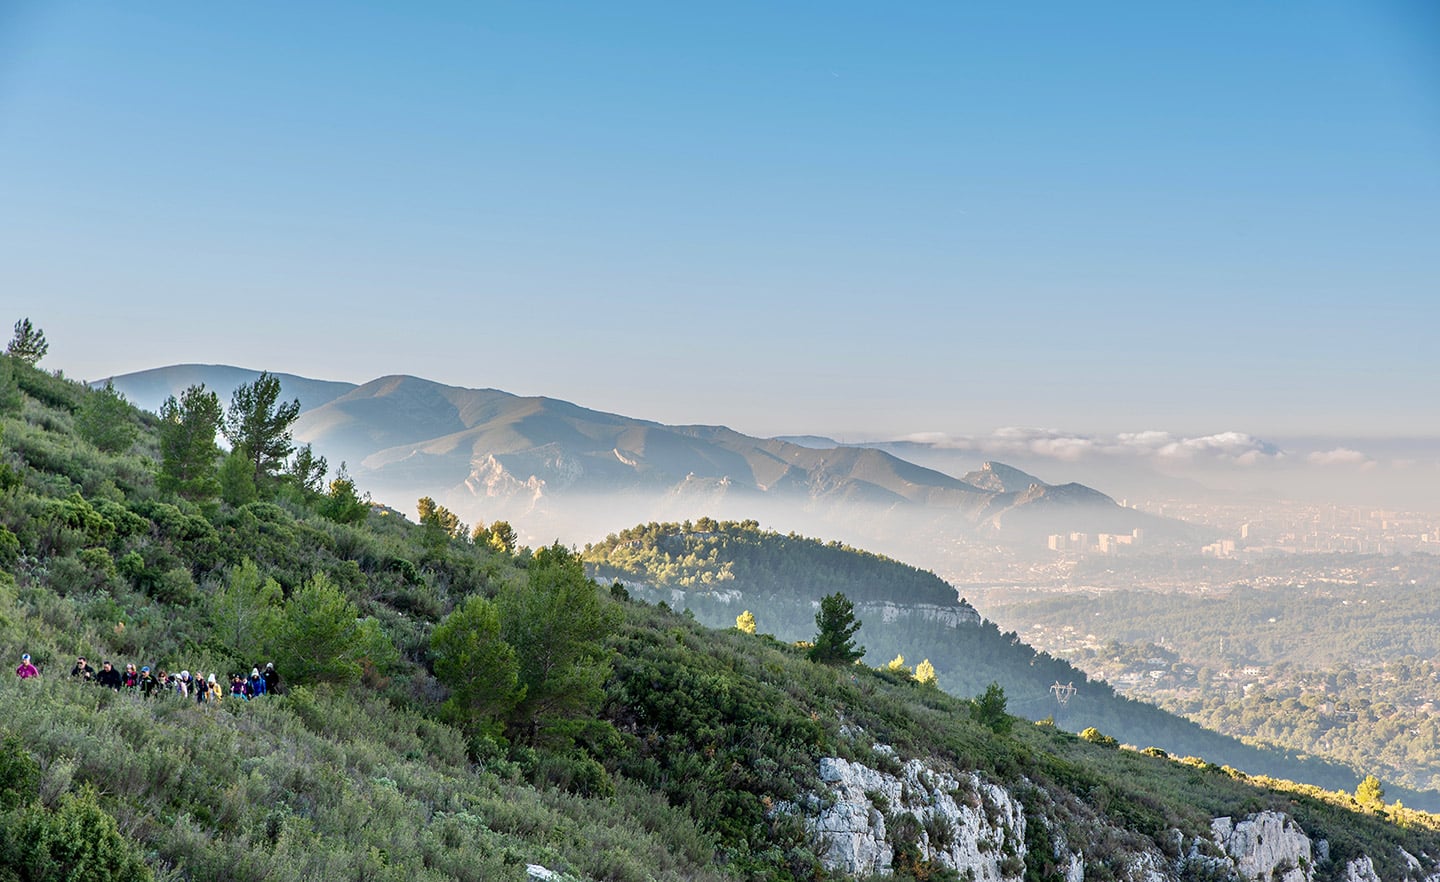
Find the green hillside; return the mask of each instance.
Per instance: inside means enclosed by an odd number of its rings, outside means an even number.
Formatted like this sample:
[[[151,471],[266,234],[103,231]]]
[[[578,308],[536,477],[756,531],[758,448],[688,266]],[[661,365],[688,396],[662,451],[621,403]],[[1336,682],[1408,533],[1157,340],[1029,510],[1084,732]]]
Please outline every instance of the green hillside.
[[[5,676],[0,700],[0,880],[521,880],[538,864],[567,880],[840,879],[809,819],[835,801],[819,769],[828,757],[900,773],[911,760],[926,763],[923,777],[976,775],[952,796],[994,815],[1000,791],[1023,803],[1024,837],[982,843],[1005,879],[1057,880],[1072,856],[1092,879],[1124,878],[1144,855],[1169,867],[1167,878],[1205,878],[1212,817],[1281,810],[1330,846],[1315,878],[1340,878],[1347,860],[1368,855],[1384,879],[1407,873],[1404,855],[1440,855],[1440,819],[1391,804],[1256,780],[1210,764],[1118,749],[1098,732],[1085,739],[1011,718],[997,689],[979,703],[953,697],[900,671],[816,664],[789,641],[706,627],[689,616],[593,583],[567,548],[511,549],[504,529],[472,530],[433,504],[418,526],[357,497],[353,483],[299,451],[284,451],[283,435],[232,419],[237,448],[225,455],[213,447],[215,411],[198,389],[155,416],[4,355],[0,362],[0,654],[33,660],[38,677]],[[274,662],[284,691],[201,703],[172,693],[109,688],[68,673],[77,657],[226,677]],[[871,806],[884,815],[898,879],[959,879],[936,859],[937,848],[970,834],[942,824],[910,798]]]
[[[702,518],[692,524],[652,523],[627,529],[587,549],[581,555],[600,578],[637,579],[657,588],[690,590],[729,589],[755,597],[819,596],[839,591],[856,601],[903,599],[916,603],[954,605],[956,591],[933,573],[836,542],[824,543],[794,534],[783,535],[761,529],[757,521],[733,522]]]
[[[941,687],[956,695],[977,695],[993,681],[1005,688],[1013,711],[1034,720],[1047,719],[1074,733],[1093,726],[1135,745],[1157,745],[1172,753],[1195,755],[1238,768],[1338,789],[1352,790],[1367,773],[1382,773],[1379,768],[1356,768],[1286,748],[1224,736],[1148,703],[1128,698],[1065,661],[1028,646],[1014,631],[1004,632],[981,616],[936,575],[877,555],[818,540],[764,530],[755,522],[719,522],[706,518],[691,524],[649,524],[627,529],[585,549],[582,556],[597,578],[626,582],[634,594],[693,611],[700,622],[716,627],[730,626],[745,608],[755,614],[759,629],[785,640],[806,640],[814,631],[814,608],[821,597],[839,589],[871,612],[860,635],[867,663],[879,666],[901,655],[912,665],[927,658],[935,668]],[[1440,793],[1406,788],[1391,782],[1392,791],[1410,805],[1440,811]],[[917,604],[950,607],[955,616],[929,614],[897,615],[893,607]],[[1076,687],[1063,705],[1051,687]],[[1113,603],[1112,618],[1121,619],[1121,609]]]

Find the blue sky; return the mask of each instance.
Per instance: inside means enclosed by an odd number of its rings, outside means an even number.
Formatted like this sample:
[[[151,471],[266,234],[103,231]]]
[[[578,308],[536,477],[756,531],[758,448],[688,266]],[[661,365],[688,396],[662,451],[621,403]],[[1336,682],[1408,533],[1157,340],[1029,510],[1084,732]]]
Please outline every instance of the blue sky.
[[[47,365],[87,379],[179,362],[214,362],[360,382],[390,372],[558,398],[658,421],[723,423],[753,434],[817,432],[853,439],[924,432],[979,433],[1001,426],[1049,426],[1071,431],[1440,436],[1440,12],[1428,2],[930,3],[132,3],[13,0],[0,8],[0,313],[31,316],[52,341]]]

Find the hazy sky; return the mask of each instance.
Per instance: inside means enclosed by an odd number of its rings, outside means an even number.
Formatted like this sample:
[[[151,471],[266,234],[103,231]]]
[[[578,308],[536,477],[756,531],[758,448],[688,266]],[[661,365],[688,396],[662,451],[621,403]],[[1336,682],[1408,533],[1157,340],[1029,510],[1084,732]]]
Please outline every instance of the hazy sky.
[[[724,423],[753,434],[816,432],[851,438],[1040,425],[1084,432],[1440,434],[1440,7],[1430,2],[990,3],[336,3],[5,0],[0,18],[0,321],[30,315],[52,341],[46,365],[86,379],[178,362],[218,362],[357,382],[390,372],[558,398],[659,421]]]

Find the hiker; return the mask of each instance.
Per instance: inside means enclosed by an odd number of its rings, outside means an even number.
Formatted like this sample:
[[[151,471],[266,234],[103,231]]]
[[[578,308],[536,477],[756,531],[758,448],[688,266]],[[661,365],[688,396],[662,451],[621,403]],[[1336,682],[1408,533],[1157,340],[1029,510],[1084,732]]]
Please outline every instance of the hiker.
[[[70,673],[71,677],[77,677],[85,681],[89,681],[93,679],[95,675],[95,671],[88,663],[85,657],[79,655]]]
[[[188,697],[191,680],[191,676],[189,670],[182,670],[179,675],[173,678],[174,682],[174,690],[177,695],[182,698]]]
[[[257,668],[252,668],[247,685],[251,696],[262,696],[267,694],[267,687],[264,679]]]
[[[122,685],[127,691],[134,692],[138,690],[140,683],[140,675],[134,663],[128,663],[122,678]]]
[[[281,693],[281,680],[280,676],[276,670],[273,661],[266,664],[265,670],[262,676],[265,683],[265,690],[266,694],[277,695]]]
[[[22,680],[39,677],[39,671],[37,667],[32,664],[30,655],[27,653],[22,654],[20,665],[16,668],[16,675]]]
[[[147,698],[152,697],[161,687],[161,681],[154,675],[153,675],[149,666],[143,666],[140,671],[139,684],[139,689],[142,695]]]
[[[114,670],[111,662],[105,661],[102,665],[102,670],[96,675],[95,680],[99,685],[119,691],[122,685],[122,678],[119,671]]]
[[[230,692],[233,697],[249,700],[248,689],[246,679],[237,673],[231,677]]]

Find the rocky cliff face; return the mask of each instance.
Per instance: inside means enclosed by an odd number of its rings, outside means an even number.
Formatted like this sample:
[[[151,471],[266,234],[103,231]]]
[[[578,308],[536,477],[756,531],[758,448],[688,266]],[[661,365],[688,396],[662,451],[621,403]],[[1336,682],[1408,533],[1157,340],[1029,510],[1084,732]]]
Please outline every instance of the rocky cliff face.
[[[863,622],[888,624],[913,622],[938,623],[953,628],[982,625],[982,618],[974,607],[964,602],[945,606],[927,603],[904,604],[885,601],[863,601],[855,603],[855,613]],[[705,604],[714,604],[744,608],[748,605],[759,609],[761,604],[773,608],[782,604],[774,598],[749,596],[738,590],[723,588],[712,588],[708,590],[656,588],[643,582],[625,580],[625,586],[638,598],[653,603],[662,601],[677,609],[701,607],[701,613]],[[805,607],[807,617],[820,607],[817,601],[799,600],[791,605]]]
[[[910,856],[955,870],[976,882],[999,882],[1024,876],[1025,820],[1022,806],[1003,788],[986,782],[972,773],[957,775],[937,771],[914,759],[899,765],[897,772],[882,771],[840,758],[822,758],[819,772],[835,800],[811,819],[811,827],[826,845],[825,857],[828,867],[854,875],[890,872],[908,848]],[[884,746],[877,748],[882,760],[899,764]]]
[[[468,492],[476,496],[498,498],[525,498],[537,502],[546,490],[547,482],[533,473],[522,479],[505,466],[494,454],[475,459],[471,473],[463,483]]]
[[[865,602],[856,604],[856,613],[866,621],[879,620],[887,624],[902,621],[938,622],[953,628],[980,625],[982,620],[978,612],[967,603],[962,602],[954,606],[944,606],[923,603],[901,604],[890,602]]]
[[[1312,882],[1315,861],[1314,848],[1311,840],[1291,818],[1278,812],[1266,811],[1236,821],[1228,817],[1214,819],[1211,826],[1214,840],[1228,857],[1235,870],[1243,879],[1259,879],[1265,882]]]
[[[961,879],[977,882],[1013,882],[1025,877],[1027,822],[1025,807],[1012,792],[971,772],[949,772],[916,759],[902,762],[887,745],[876,744],[874,766],[837,757],[823,757],[818,770],[829,794],[815,794],[804,809],[810,829],[822,841],[825,868],[857,876],[887,875],[911,862],[925,862],[957,871]],[[1312,839],[1289,815],[1266,811],[1238,818],[1214,818],[1208,835],[1187,838],[1180,830],[1169,830],[1168,842],[1137,845],[1134,835],[1128,836],[1131,851],[1105,858],[1108,876],[1139,882],[1176,882],[1197,878],[1251,882],[1315,882],[1316,868],[1330,863],[1329,843]],[[1082,882],[1087,876],[1086,842],[1067,843],[1057,829],[1048,831],[1055,851],[1046,861],[1069,882]],[[1326,876],[1350,882],[1381,882],[1370,856],[1361,856]],[[1440,882],[1434,862],[1403,854],[1414,878]],[[1098,817],[1088,823],[1095,843],[1118,831]],[[1038,822],[1051,827],[1041,811]]]

